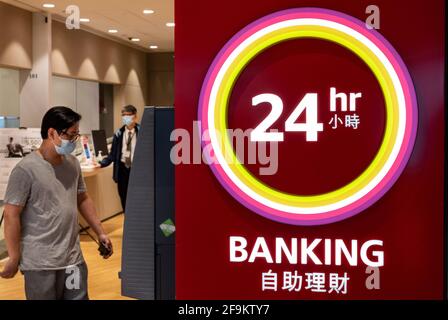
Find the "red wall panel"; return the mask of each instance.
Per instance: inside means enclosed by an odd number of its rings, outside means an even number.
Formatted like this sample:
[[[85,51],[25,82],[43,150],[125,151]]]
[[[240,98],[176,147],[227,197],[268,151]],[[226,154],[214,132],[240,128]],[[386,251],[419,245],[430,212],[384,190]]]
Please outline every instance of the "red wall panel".
[[[293,226],[272,221],[256,214],[239,203],[223,188],[206,164],[180,164],[176,168],[176,294],[179,299],[437,299],[443,298],[444,153],[444,1],[396,1],[378,0],[375,4],[380,8],[381,26],[379,31],[398,52],[406,65],[414,83],[418,102],[418,129],[413,153],[403,173],[391,189],[376,203],[356,216],[332,224],[317,226]],[[333,131],[328,127],[331,114],[327,107],[319,108],[319,115],[327,130],[317,144],[306,143],[303,135],[288,134],[279,148],[279,169],[275,176],[257,176],[260,180],[280,190],[296,194],[315,194],[333,190],[351,181],[363,171],[375,155],[383,135],[385,118],[383,97],[378,84],[368,67],[354,54],[332,43],[317,40],[304,39],[285,42],[266,50],[249,63],[236,82],[229,101],[228,124],[230,128],[252,128],[265,118],[270,109],[253,110],[250,98],[264,92],[274,92],[284,99],[284,113],[274,127],[281,130],[284,121],[306,92],[318,92],[320,106],[328,106],[330,86],[345,92],[364,92],[358,109],[361,122],[359,131],[337,129]],[[198,104],[202,85],[212,61],[229,39],[240,30],[257,19],[280,10],[302,7],[316,7],[336,10],[362,20],[366,20],[365,8],[371,3],[367,1],[297,1],[290,0],[260,1],[252,0],[238,1],[176,0],[176,127],[186,129],[192,134],[194,121],[198,120]],[[384,267],[380,268],[380,290],[367,290],[365,283],[367,276],[365,265],[350,266],[345,262],[340,266],[313,265],[269,264],[260,259],[252,263],[230,263],[229,258],[229,236],[244,236],[252,245],[257,237],[264,237],[273,252],[275,238],[342,239],[348,243],[353,239],[363,242],[373,239],[383,240]],[[336,273],[350,275],[347,294],[318,293],[303,289],[299,292],[261,290],[261,274],[270,270],[281,274],[285,271]],[[255,176],[260,165],[247,166]],[[323,246],[315,254],[323,254]]]

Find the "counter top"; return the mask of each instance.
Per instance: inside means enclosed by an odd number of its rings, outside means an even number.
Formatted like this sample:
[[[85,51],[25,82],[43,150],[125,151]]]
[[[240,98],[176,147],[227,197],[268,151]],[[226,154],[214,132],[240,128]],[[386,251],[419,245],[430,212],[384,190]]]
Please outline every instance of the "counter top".
[[[87,168],[89,169],[81,167],[82,171],[82,174],[84,178],[88,177],[95,176],[99,173],[105,169],[100,167]]]

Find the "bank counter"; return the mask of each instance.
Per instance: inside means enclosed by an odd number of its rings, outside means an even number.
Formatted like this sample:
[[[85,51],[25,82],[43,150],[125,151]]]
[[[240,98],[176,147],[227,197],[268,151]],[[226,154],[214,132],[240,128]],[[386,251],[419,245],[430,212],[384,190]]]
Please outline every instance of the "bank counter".
[[[87,191],[95,204],[99,218],[102,221],[106,220],[122,212],[121,202],[119,197],[116,183],[113,180],[113,165],[105,168],[99,168],[88,169],[82,168],[82,173],[87,187]],[[83,227],[89,226],[80,214],[80,222]]]

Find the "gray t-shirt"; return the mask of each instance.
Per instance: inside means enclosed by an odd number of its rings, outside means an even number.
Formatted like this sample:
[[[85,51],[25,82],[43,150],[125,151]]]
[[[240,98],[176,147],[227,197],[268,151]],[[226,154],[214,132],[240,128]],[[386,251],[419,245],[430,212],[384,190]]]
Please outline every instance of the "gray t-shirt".
[[[73,155],[65,156],[61,165],[53,166],[34,151],[18,163],[11,173],[6,191],[4,203],[24,207],[21,217],[21,254],[20,271],[53,270],[65,269],[70,266],[77,265],[85,261],[80,248],[77,201],[77,195],[87,191],[78,160]]]

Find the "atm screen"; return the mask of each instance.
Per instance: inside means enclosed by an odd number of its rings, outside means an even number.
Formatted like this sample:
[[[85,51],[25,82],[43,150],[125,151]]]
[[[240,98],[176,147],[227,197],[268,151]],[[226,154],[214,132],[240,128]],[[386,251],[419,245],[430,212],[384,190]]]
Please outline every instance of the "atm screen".
[[[92,132],[93,144],[94,142],[95,155],[98,156],[99,152],[100,151],[101,151],[103,156],[107,156],[109,154],[107,146],[107,142],[106,135],[104,130],[93,130]]]

